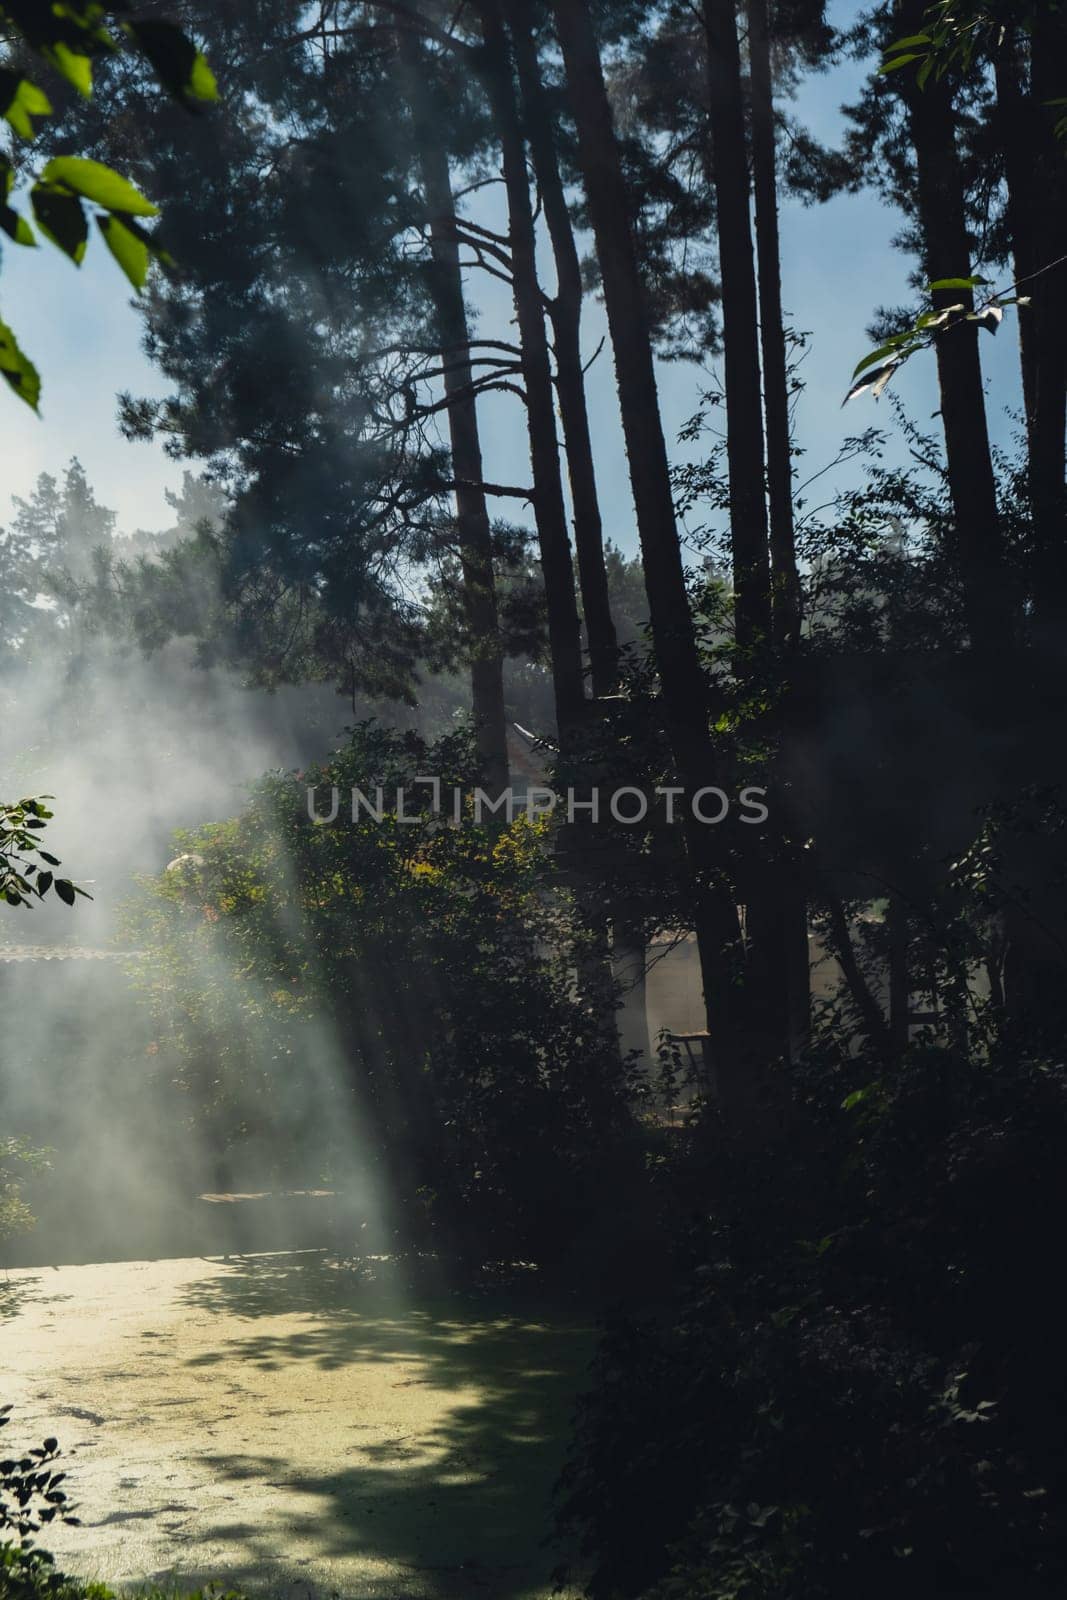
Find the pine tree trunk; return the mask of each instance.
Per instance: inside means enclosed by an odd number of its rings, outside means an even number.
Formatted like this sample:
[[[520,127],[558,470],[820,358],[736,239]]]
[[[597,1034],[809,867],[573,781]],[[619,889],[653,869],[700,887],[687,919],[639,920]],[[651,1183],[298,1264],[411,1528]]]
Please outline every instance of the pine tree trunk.
[[[733,0],[704,0],[712,155],[722,293],[724,371],[736,638],[743,650],[766,644],[770,638],[770,587],[756,287],[749,204],[749,178],[742,99],[739,48]]]
[[[795,545],[789,387],[782,305],[774,107],[767,0],[747,0],[748,44],[751,80],[751,132],[758,291],[769,512],[772,595],[772,639],[784,654],[783,667],[788,677],[788,653],[798,645],[801,625],[801,592]],[[774,1003],[771,1009],[782,1017],[781,1036],[785,1054],[792,1060],[806,1046],[810,1022],[810,968],[807,896],[796,872],[777,868],[764,913],[776,948],[773,958]],[[778,714],[779,730],[790,703],[785,682]]]
[[[500,144],[509,220],[509,236],[515,308],[519,328],[534,490],[534,504],[545,586],[558,732],[562,749],[568,747],[582,721],[585,703],[579,621],[561,475],[550,358],[543,297],[536,269],[536,235],[528,181],[525,145],[516,102],[509,50],[497,0],[478,0],[477,9],[484,41],[485,80]]]
[[[521,0],[513,9],[511,25],[527,135],[553,251],[557,277],[557,293],[548,306],[554,333],[556,379],[574,513],[575,542],[594,696],[610,695],[618,685],[618,646],[609,597],[602,528],[581,355],[580,327],[583,295],[580,262],[559,165],[552,122],[543,87],[528,1]]]
[[[739,44],[733,0],[705,0],[711,149],[721,278],[730,518],[735,590],[735,626],[738,643],[750,650],[765,650],[772,637],[772,620],[759,325]],[[792,930],[796,919],[786,916],[782,898],[786,882],[775,869],[775,852],[750,850],[745,880],[747,968],[745,987],[746,1049],[756,1061],[773,1060],[788,1054],[790,1037],[789,979],[787,929]],[[773,324],[764,326],[764,349],[779,365],[783,400],[786,392],[780,309]],[[787,410],[784,422],[786,520],[790,532],[791,597],[795,603],[796,566],[791,554],[791,483]],[[772,215],[776,226],[772,145],[770,178]],[[773,286],[768,286],[772,300],[777,291],[777,260]]]
[[[772,630],[776,642],[790,647],[797,643],[800,625],[800,589],[795,546],[788,376],[782,306],[773,91],[767,9],[767,0],[749,0],[747,13],[752,96],[752,148],[760,322],[770,526],[770,548],[772,583]]]
[[[1030,424],[1030,485],[1034,522],[1036,560],[1034,602],[1035,620],[1059,637],[1067,618],[1067,562],[1064,557],[1067,516],[1065,433],[1067,426],[1067,260],[1067,150],[1053,129],[1064,108],[1050,103],[1064,95],[1067,76],[1067,19],[1062,8],[1045,4],[1035,7],[1031,49],[1031,93],[1035,139],[1030,154],[1033,172],[1031,223],[1034,235],[1035,271],[1059,263],[1023,287],[1033,298],[1035,356],[1032,417]]]
[[[630,218],[629,205],[594,29],[586,0],[554,0],[552,9],[565,63],[570,103],[578,130],[580,161],[598,253],[615,362],[621,415],[642,553],[645,580],[665,718],[679,781],[691,795],[711,780],[707,693],[690,613],[676,525],[668,460],[660,415],[649,322]],[[737,1004],[742,954],[737,913],[732,894],[715,882],[716,856],[712,830],[695,823],[686,811],[685,839],[694,886],[694,930],[697,936],[708,1021],[716,1063],[729,1069],[738,1057],[742,1036]]]
[[[1032,130],[1030,126],[1030,110],[1024,92],[1024,65],[1019,38],[1012,32],[1007,36],[995,62],[995,73],[999,135],[1004,155],[1007,190],[1007,215],[1010,234],[1015,280],[1026,280],[1023,292],[1029,292],[1031,277],[1038,265],[1035,251]],[[1017,316],[1023,395],[1028,437],[1032,441],[1035,400],[1035,375],[1036,347],[1032,307],[1019,307]]]
[[[954,557],[962,584],[967,627],[973,647],[987,654],[1009,647],[1015,626],[1002,551],[996,488],[985,411],[977,324],[959,319],[935,340],[949,487],[954,517]],[[917,206],[923,245],[924,267],[929,280],[971,276],[970,249],[950,90],[946,81],[930,80],[922,90],[907,73],[896,74],[908,111],[917,168]],[[973,296],[969,290],[936,290],[932,297],[936,310],[962,303],[966,310],[973,309]],[[908,22],[914,20],[914,7],[903,13]]]
[[[447,155],[441,142],[425,124],[419,100],[417,46],[409,36],[402,41],[413,118],[419,133],[420,172],[427,206],[433,267],[429,282],[441,341],[455,492],[458,550],[462,576],[462,600],[470,661],[472,704],[482,775],[493,793],[505,789],[509,780],[503,678],[503,651],[499,626],[490,519],[483,488],[484,474],[470,355],[469,335],[456,230],[456,216]]]

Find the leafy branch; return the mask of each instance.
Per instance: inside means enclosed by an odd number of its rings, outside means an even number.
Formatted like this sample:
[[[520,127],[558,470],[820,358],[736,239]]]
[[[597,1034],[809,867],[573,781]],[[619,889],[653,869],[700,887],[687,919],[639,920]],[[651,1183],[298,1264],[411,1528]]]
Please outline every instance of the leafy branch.
[[[30,1543],[32,1534],[40,1531],[42,1525],[58,1519],[73,1525],[79,1525],[65,1491],[59,1487],[67,1475],[50,1470],[60,1453],[57,1439],[49,1438],[21,1458],[0,1461],[0,1530],[13,1529],[24,1548]],[[11,1404],[0,1405],[0,1429],[10,1421]]]
[[[127,0],[114,0],[106,7],[95,0],[64,0],[63,5],[44,0],[0,0],[0,31],[21,41],[86,98],[92,94],[94,60],[130,45],[144,57],[164,89],[189,108],[218,98],[216,82],[204,56],[175,23],[132,18]],[[158,216],[158,209],[127,180],[103,163],[74,156],[59,156],[49,161],[33,181],[29,200],[36,227],[9,203],[17,172],[10,156],[0,151],[0,227],[15,244],[33,249],[39,232],[80,266],[87,248],[91,217],[116,261],[136,291],[142,290],[152,261],[173,265],[141,220]],[[35,120],[50,115],[53,105],[43,88],[15,67],[0,66],[0,115],[20,139],[30,142],[36,133]],[[33,363],[22,350],[12,329],[0,318],[0,372],[16,394],[37,412],[42,381]],[[111,12],[117,20],[109,26],[106,15]]]
[[[983,4],[962,4],[957,0],[937,0],[924,14],[924,31],[900,38],[886,47],[878,72],[881,76],[916,63],[916,83],[923,90],[931,77],[939,82],[951,68],[969,71],[984,44],[992,54],[1002,46],[1008,31],[1008,23]],[[1055,124],[1056,137],[1067,138],[1067,114],[1062,114]],[[1046,102],[1050,108],[1067,107],[1067,97]],[[1017,20],[1025,31],[1030,31],[1032,20],[1024,14]]]
[[[969,306],[962,301],[928,311],[920,315],[911,326],[891,336],[858,363],[852,374],[852,385],[843,400],[844,404],[868,391],[878,399],[899,368],[917,351],[929,348],[935,340],[963,323],[976,323],[995,334],[1003,318],[1004,308],[1011,305],[1029,305],[1030,297],[1011,294],[1018,284],[1013,284],[1003,292],[995,292],[977,306]],[[989,280],[979,276],[939,279],[927,285],[927,293],[934,294],[956,290],[969,293],[989,287]]]
[[[32,908],[33,898],[41,901],[51,890],[67,905],[73,906],[77,897],[93,898],[67,878],[56,877],[51,869],[60,866],[60,860],[42,847],[40,836],[53,814],[39,797],[0,805],[0,896],[10,906]]]

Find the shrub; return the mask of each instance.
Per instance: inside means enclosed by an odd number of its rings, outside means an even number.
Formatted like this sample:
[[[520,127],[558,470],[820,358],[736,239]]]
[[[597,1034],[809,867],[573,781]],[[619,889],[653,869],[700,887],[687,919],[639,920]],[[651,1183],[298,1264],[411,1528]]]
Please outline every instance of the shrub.
[[[564,1485],[563,1518],[581,1529],[593,1566],[592,1595],[671,1600],[842,1600],[846,1597],[1056,1595],[1067,1581],[1067,1487],[1061,1418],[1067,1393],[1059,1351],[1058,1287],[1051,1248],[1067,1211],[1067,1181],[1060,1153],[1067,1133],[1067,1069],[1014,1051],[972,1061],[944,1049],[913,1047],[893,1077],[857,1088],[848,1076],[863,1068],[813,1060],[793,1083],[797,1116],[788,1144],[758,1156],[738,1150],[711,1117],[693,1125],[664,1178],[664,1201],[675,1219],[675,1292],[608,1326]]]
[[[585,958],[582,928],[556,878],[547,823],[444,826],[426,806],[412,825],[387,803],[382,821],[349,814],[350,791],[407,788],[407,811],[415,814],[419,772],[470,787],[474,763],[468,739],[460,734],[433,745],[364,725],[324,769],[265,778],[240,817],[181,838],[187,865],[153,883],[136,936],[148,951],[143,978],[191,1120],[214,1147],[235,1150],[252,1134],[279,1159],[323,1173],[352,1159],[339,1145],[360,1129],[360,1162],[377,1169],[381,1189],[404,1197],[404,1235],[475,1256],[538,1259],[569,1244],[605,1210],[617,1175],[637,1158],[617,1045],[601,1014],[578,993],[574,976]],[[335,786],[346,799],[335,823],[318,826],[309,818],[305,790],[313,785],[323,797]]]

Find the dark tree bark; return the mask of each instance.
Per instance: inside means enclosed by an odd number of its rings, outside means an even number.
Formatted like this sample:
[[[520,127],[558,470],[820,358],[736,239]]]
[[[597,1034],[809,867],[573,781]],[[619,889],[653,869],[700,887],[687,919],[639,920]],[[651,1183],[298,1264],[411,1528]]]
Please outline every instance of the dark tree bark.
[[[692,794],[710,780],[707,693],[688,603],[654,369],[650,328],[621,164],[593,23],[585,0],[554,0],[552,9],[565,63],[569,97],[578,132],[581,169],[596,241],[614,355],[621,414],[642,553],[654,646],[661,684],[664,713],[679,781]],[[695,893],[694,916],[708,1018],[717,1064],[732,1065],[741,1047],[741,1030],[738,1012],[742,953],[738,920],[732,894],[718,885],[712,830],[687,819],[685,834]]]
[[[736,638],[743,649],[765,645],[770,639],[770,588],[756,286],[749,204],[749,182],[738,38],[733,0],[704,0],[712,155],[722,289],[724,365]]]
[[[507,787],[508,764],[503,676],[503,652],[499,626],[490,519],[482,485],[484,474],[470,355],[469,334],[456,229],[456,216],[447,156],[443,144],[426,123],[418,90],[418,45],[407,35],[401,44],[413,118],[418,134],[420,173],[427,207],[433,264],[430,285],[442,346],[442,365],[454,476],[458,551],[463,581],[462,593],[477,744],[485,781],[496,791]]]
[[[851,998],[872,1046],[883,1058],[890,1059],[892,1055],[890,1031],[878,1000],[871,990],[857,958],[843,904],[831,891],[826,891],[826,899],[829,915],[829,928],[832,951],[841,969]]]
[[[1007,647],[1013,639],[1014,619],[1002,550],[996,487],[987,427],[976,324],[959,317],[935,341],[949,488],[954,512],[954,555],[962,584],[967,625],[972,645],[987,654]],[[921,90],[912,76],[902,72],[897,75],[908,112],[917,168],[917,208],[923,244],[924,266],[930,280],[971,276],[970,245],[966,221],[963,183],[955,135],[951,88],[947,80],[931,80]],[[966,311],[973,309],[973,296],[968,290],[936,290],[932,298],[936,310],[962,303]],[[917,15],[914,5],[902,8],[903,21],[910,25]]]
[[[910,1036],[910,998],[911,988],[908,961],[909,948],[906,905],[899,895],[893,895],[890,899],[887,911],[889,1034],[890,1046],[895,1056],[899,1056],[907,1049]]]
[[[1037,267],[1034,230],[1033,155],[1030,110],[1024,90],[1025,69],[1020,39],[1016,33],[1009,33],[996,57],[995,72],[999,134],[1004,156],[1007,185],[1007,214],[1011,240],[1015,280],[1029,280]],[[1032,442],[1033,420],[1035,407],[1035,371],[1036,349],[1032,308],[1020,307],[1017,319],[1022,383],[1028,438]]]
[[[561,748],[567,748],[582,720],[585,705],[579,619],[561,475],[550,358],[543,297],[536,270],[536,236],[527,170],[525,145],[517,104],[509,49],[498,0],[479,0],[476,7],[484,42],[482,57],[484,77],[500,144],[509,220],[509,237],[515,308],[519,328],[538,533],[546,595],[557,721]]]
[[[583,294],[580,262],[557,154],[555,135],[542,81],[528,0],[520,0],[512,9],[511,26],[526,131],[553,251],[557,277],[556,295],[549,304],[556,360],[556,381],[572,497],[578,570],[587,633],[593,694],[598,697],[611,694],[618,685],[618,644],[610,605],[601,520],[581,354],[580,330]]]
[[[767,0],[747,0],[748,42],[751,81],[751,132],[758,291],[769,512],[772,595],[772,638],[782,652],[792,651],[799,642],[801,622],[801,589],[796,561],[788,371],[782,305],[774,107]],[[777,868],[758,919],[767,922],[766,935],[773,942],[771,1016],[783,1018],[780,1032],[785,1052],[792,1060],[806,1047],[810,1026],[810,967],[807,896],[797,872]],[[790,669],[783,661],[783,685]],[[788,696],[783,693],[782,710],[789,706]]]
[[[768,491],[770,519],[770,550],[772,585],[772,630],[776,643],[791,647],[797,643],[800,625],[800,589],[795,547],[788,375],[782,309],[774,111],[767,0],[749,0],[747,13],[752,98],[751,113],[753,175]]]
[[[1062,7],[1035,6],[1031,51],[1031,95],[1035,136],[1030,158],[1033,169],[1030,216],[1034,237],[1034,270],[1041,274],[1023,288],[1032,295],[1035,357],[1030,424],[1030,482],[1035,542],[1034,606],[1037,623],[1053,630],[1062,649],[1062,630],[1067,621],[1067,562],[1064,557],[1067,510],[1065,487],[1065,430],[1067,426],[1067,260],[1067,151],[1053,129],[1063,108],[1049,103],[1063,96],[1067,69],[1067,18]]]
[[[734,569],[736,637],[743,648],[764,650],[772,638],[772,604],[769,560],[763,398],[781,430],[776,440],[784,449],[785,480],[777,479],[779,528],[786,521],[789,579],[781,588],[780,600],[796,609],[796,568],[792,550],[791,479],[784,346],[781,325],[772,121],[764,131],[770,138],[770,219],[767,210],[765,149],[761,191],[764,252],[771,226],[775,255],[762,306],[771,319],[763,325],[763,350],[777,366],[778,390],[761,383],[760,326],[750,210],[750,185],[739,45],[733,0],[704,0],[711,143],[721,278],[731,537]],[[775,867],[776,852],[767,853],[752,851],[744,891],[747,908],[746,1048],[765,1061],[788,1054],[790,1043],[790,943],[798,923],[784,905],[785,880]],[[772,118],[768,60],[764,111]],[[779,630],[785,612],[778,609]]]

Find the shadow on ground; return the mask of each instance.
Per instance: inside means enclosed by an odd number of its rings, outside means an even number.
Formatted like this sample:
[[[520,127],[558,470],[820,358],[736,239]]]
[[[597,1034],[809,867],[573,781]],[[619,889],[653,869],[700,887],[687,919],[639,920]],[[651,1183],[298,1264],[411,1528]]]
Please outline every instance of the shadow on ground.
[[[0,1321],[17,1316],[28,1304],[35,1302],[45,1304],[69,1300],[71,1296],[61,1293],[49,1292],[47,1275],[42,1273],[32,1276],[21,1274],[17,1277],[0,1277]]]
[[[206,1544],[226,1543],[241,1560],[226,1569],[225,1581],[257,1587],[285,1550],[286,1532],[264,1510],[264,1490],[281,1491],[298,1544],[311,1528],[316,1562],[336,1571],[339,1590],[346,1570],[387,1571],[392,1575],[381,1594],[407,1594],[396,1582],[409,1574],[412,1598],[519,1600],[548,1593],[561,1553],[549,1544],[552,1487],[565,1454],[576,1395],[582,1387],[594,1336],[587,1318],[532,1313],[529,1294],[502,1291],[409,1300],[388,1264],[340,1267],[319,1256],[242,1258],[182,1291],[185,1304],[217,1315],[221,1326],[300,1314],[298,1329],[248,1328],[185,1360],[196,1373],[240,1371],[262,1387],[262,1374],[285,1374],[292,1394],[294,1370],[352,1376],[350,1408],[330,1410],[330,1438],[323,1438],[320,1469],[305,1449],[285,1454],[286,1411],[270,1410],[276,1428],[270,1451],[213,1455],[213,1466],[232,1494],[226,1522],[198,1528]],[[417,1391],[404,1397],[411,1433],[395,1435],[380,1426],[393,1390]],[[183,1559],[182,1578],[202,1576]],[[425,1416],[420,1415],[418,1390],[427,1394]]]

